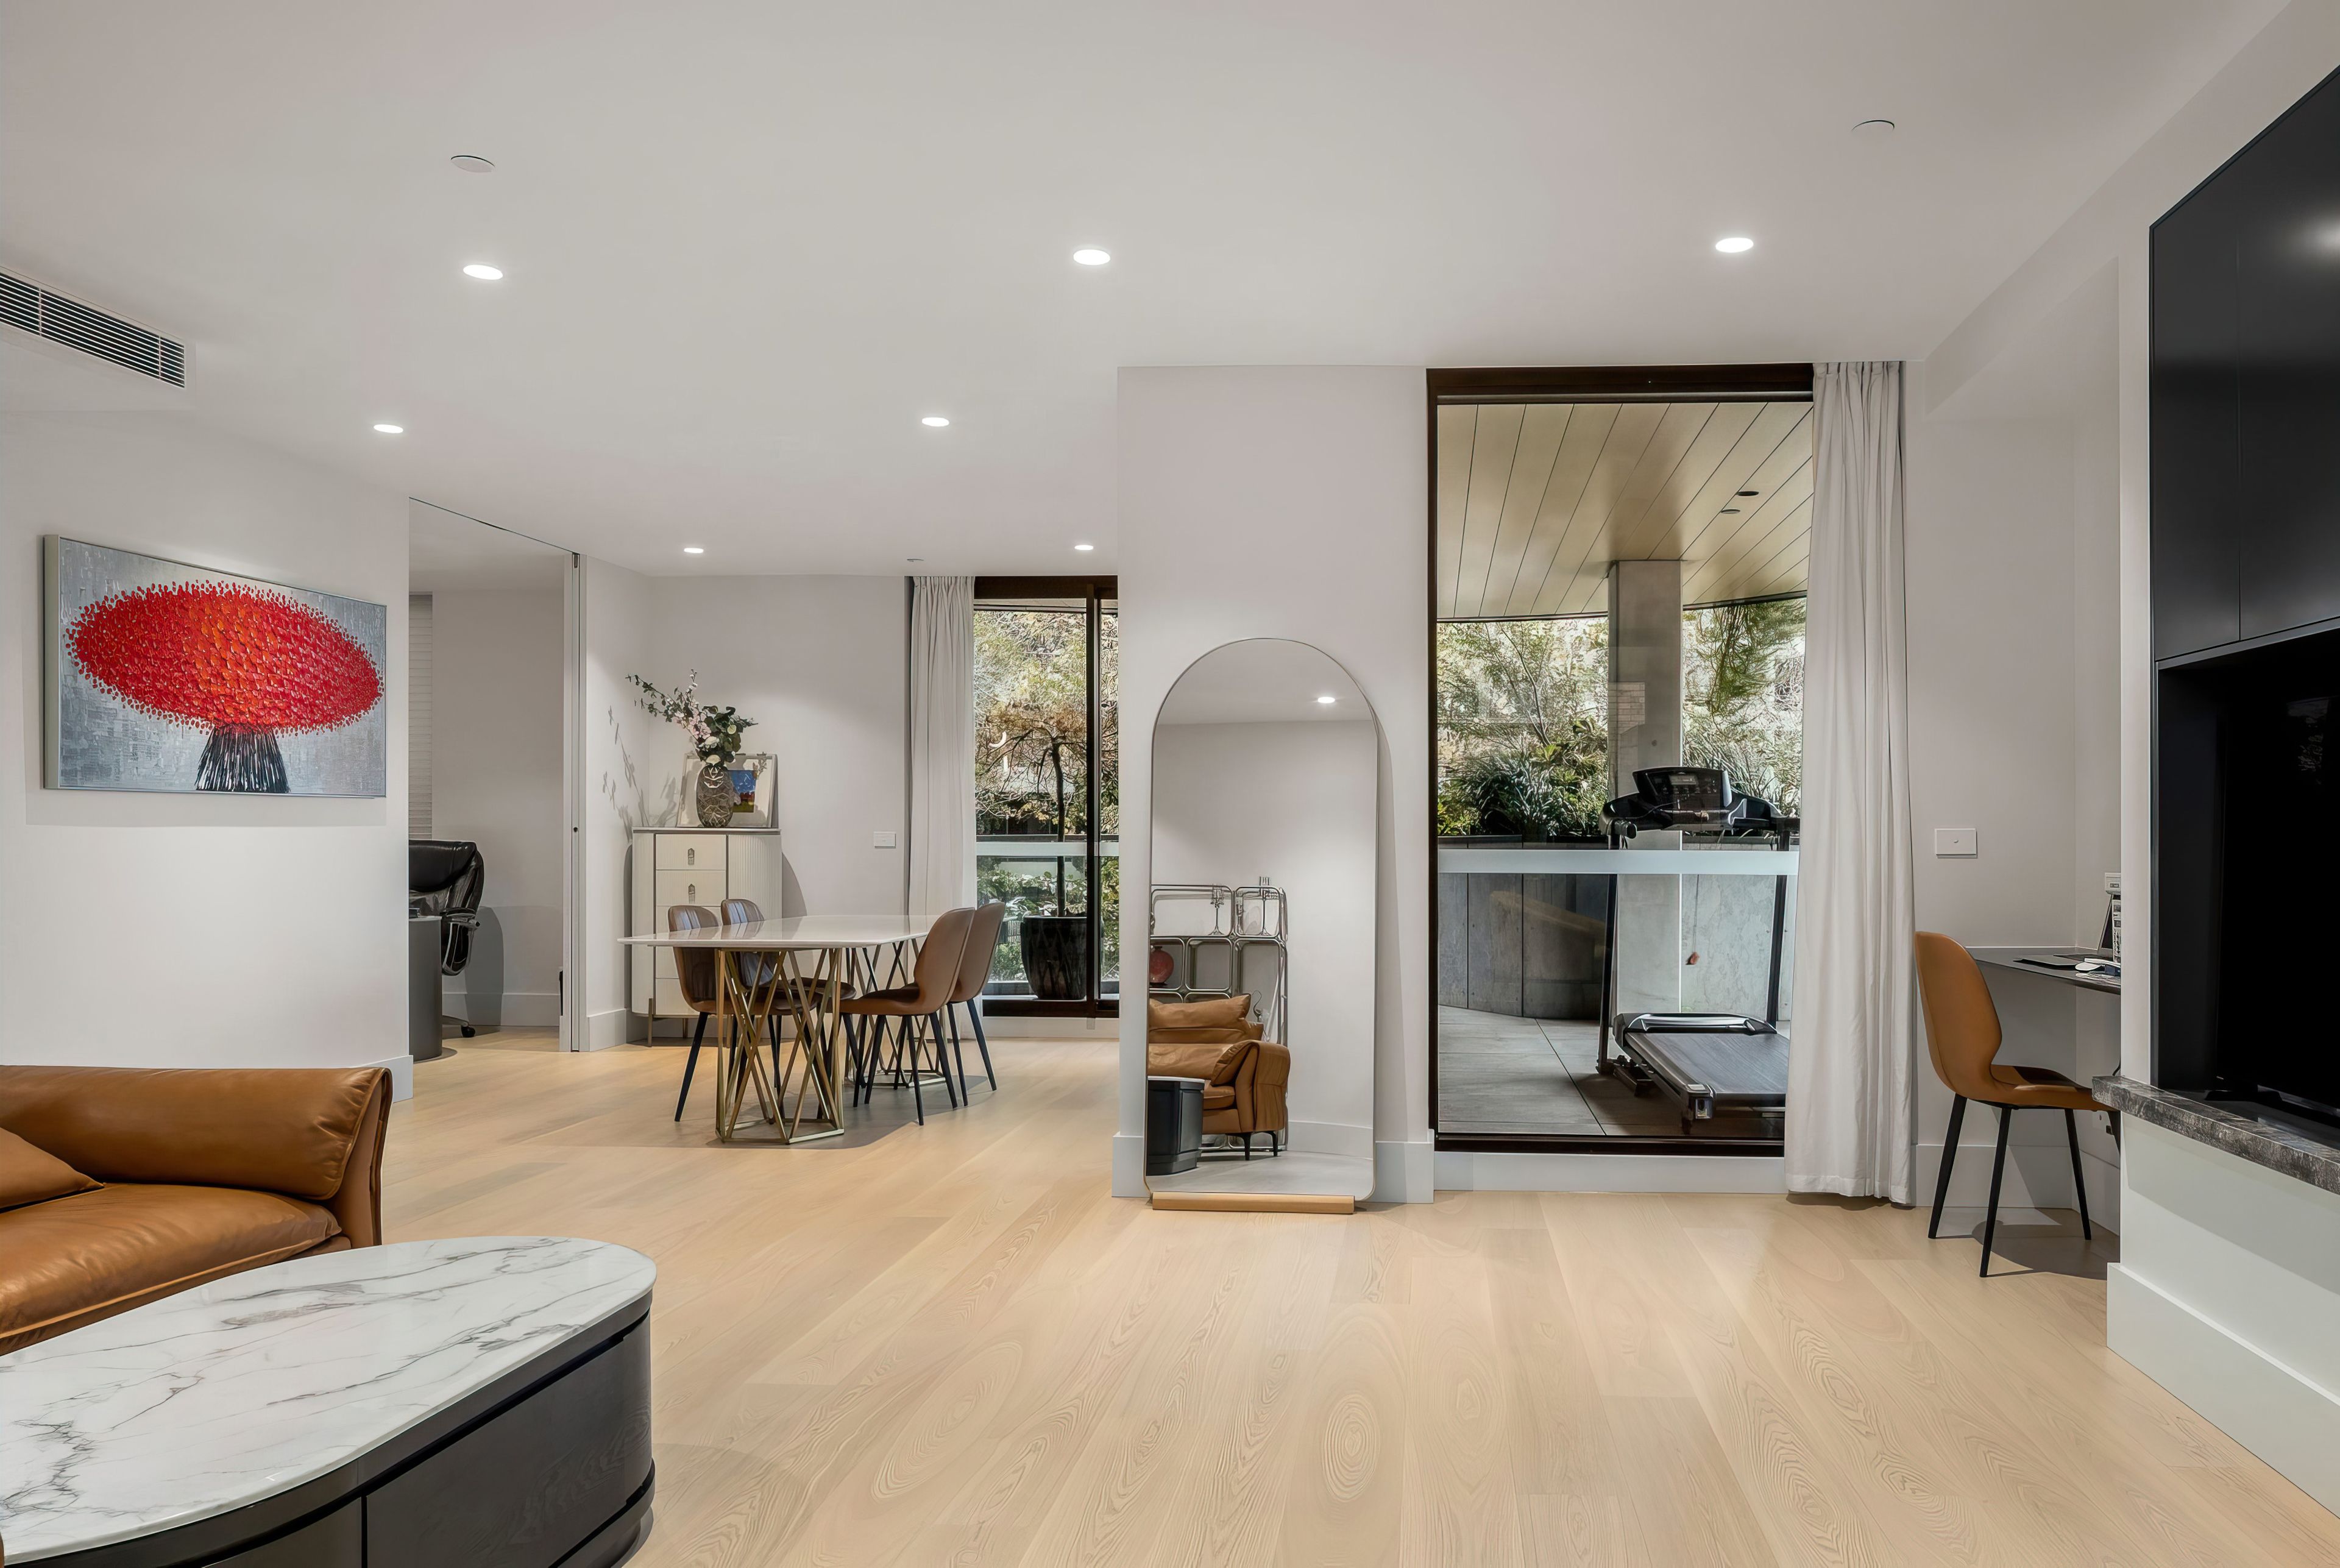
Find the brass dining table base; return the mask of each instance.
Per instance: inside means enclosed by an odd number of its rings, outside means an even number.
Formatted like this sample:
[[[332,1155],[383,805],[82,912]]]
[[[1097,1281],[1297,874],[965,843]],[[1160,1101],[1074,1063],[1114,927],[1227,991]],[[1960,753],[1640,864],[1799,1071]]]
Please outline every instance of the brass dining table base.
[[[717,1132],[721,1142],[734,1142],[749,1096],[753,1091],[762,1120],[774,1126],[784,1145],[842,1136],[843,1017],[840,1007],[853,948],[789,948],[769,951],[727,948],[717,952],[719,978]],[[892,980],[898,981],[906,969],[905,943],[893,945]],[[778,1024],[785,1019],[790,1028],[785,1057],[779,1056]],[[762,1042],[772,1040],[775,1067],[768,1069]],[[874,985],[878,968],[872,954],[864,972]]]

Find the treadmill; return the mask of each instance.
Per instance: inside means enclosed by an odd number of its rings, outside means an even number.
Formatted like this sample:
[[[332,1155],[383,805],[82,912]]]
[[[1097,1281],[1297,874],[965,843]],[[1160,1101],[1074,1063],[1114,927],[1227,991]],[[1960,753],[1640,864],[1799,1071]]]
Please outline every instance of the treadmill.
[[[1661,1092],[1679,1107],[1684,1136],[1777,1140],[1783,1136],[1790,1043],[1777,1029],[1787,882],[1786,875],[1775,877],[1765,1017],[1721,1014],[1612,1012],[1617,982],[1618,880],[1611,873],[1602,978],[1599,1070],[1630,1085],[1637,1096]],[[1642,829],[1695,833],[1724,838],[1769,838],[1781,852],[1793,846],[1800,819],[1780,813],[1769,802],[1736,790],[1726,769],[1675,766],[1634,772],[1635,792],[1605,803],[1602,812],[1611,849],[1621,848]]]

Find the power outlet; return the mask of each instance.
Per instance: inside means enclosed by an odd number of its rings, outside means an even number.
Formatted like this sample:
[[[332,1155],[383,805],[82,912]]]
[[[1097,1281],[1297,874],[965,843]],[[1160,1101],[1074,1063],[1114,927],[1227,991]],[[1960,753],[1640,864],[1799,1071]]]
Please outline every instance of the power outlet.
[[[1937,858],[1973,858],[1978,855],[1977,829],[1970,828],[1938,828],[1934,830],[1934,853]]]

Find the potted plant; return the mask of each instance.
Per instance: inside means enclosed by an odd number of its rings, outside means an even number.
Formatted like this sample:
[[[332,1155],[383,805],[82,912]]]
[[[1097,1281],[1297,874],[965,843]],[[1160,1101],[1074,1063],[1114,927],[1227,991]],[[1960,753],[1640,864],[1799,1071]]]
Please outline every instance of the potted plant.
[[[685,729],[700,766],[695,789],[695,812],[700,827],[723,828],[730,822],[737,799],[729,766],[742,749],[745,730],[756,722],[741,718],[734,706],[703,704],[696,697],[697,674],[694,669],[686,685],[669,694],[635,674],[627,679],[643,693],[640,701],[644,710]]]

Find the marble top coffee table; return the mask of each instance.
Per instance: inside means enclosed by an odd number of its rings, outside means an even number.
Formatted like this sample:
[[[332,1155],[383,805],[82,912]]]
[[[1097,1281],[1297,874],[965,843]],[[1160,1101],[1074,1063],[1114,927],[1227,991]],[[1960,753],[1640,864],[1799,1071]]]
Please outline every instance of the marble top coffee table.
[[[227,1277],[0,1357],[0,1538],[8,1563],[94,1568],[218,1563],[367,1568],[550,1568],[609,1564],[633,1544],[651,1494],[647,1317],[656,1267],[642,1255],[610,1244],[556,1237],[478,1237],[401,1244],[307,1256]]]

